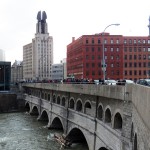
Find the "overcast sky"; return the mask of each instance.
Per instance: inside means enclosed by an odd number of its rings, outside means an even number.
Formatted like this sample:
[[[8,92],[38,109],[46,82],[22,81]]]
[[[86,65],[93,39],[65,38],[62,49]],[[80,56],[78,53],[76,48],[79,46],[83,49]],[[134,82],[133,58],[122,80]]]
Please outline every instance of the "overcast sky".
[[[66,47],[71,41],[73,37],[77,38],[83,35],[87,34],[93,34],[103,32],[106,26],[113,23],[119,23],[121,26],[112,26],[108,28],[106,32],[113,34],[128,36],[148,36],[149,32],[148,28],[150,12],[150,0],[0,0],[0,49],[5,49],[6,61],[11,61],[12,63],[16,60],[23,60],[23,46],[31,42],[35,35],[37,19],[36,19],[38,11],[46,11],[47,16],[48,30],[50,36],[53,36],[54,48],[54,63],[58,63],[64,58],[66,58]]]

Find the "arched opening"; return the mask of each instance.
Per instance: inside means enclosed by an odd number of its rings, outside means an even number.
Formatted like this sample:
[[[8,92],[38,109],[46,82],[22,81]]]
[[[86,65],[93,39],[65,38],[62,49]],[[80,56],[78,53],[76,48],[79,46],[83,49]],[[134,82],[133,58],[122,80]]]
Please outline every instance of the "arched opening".
[[[103,109],[101,105],[99,106],[97,112],[98,110],[97,115],[98,119],[101,120],[102,120],[103,116]]]
[[[114,119],[114,129],[122,129],[122,118],[120,114],[121,113],[116,113]]]
[[[58,96],[57,99],[57,104],[60,104],[60,96]]]
[[[57,117],[55,118],[53,119],[55,120],[53,120],[51,125],[50,128],[51,129],[63,130],[63,126],[60,119]]]
[[[108,150],[108,149],[104,147],[100,147],[102,148],[99,148],[99,150]]]
[[[131,129],[131,134],[130,141],[133,142],[134,134],[134,127],[132,122]]]
[[[88,102],[86,102],[84,108],[85,115],[86,114],[91,115],[91,104]]]
[[[137,134],[135,132],[134,141],[134,149],[132,150],[137,150]]]
[[[56,97],[57,96],[53,95],[53,103],[56,103]]]
[[[48,94],[48,101],[50,101],[50,94]]]
[[[25,107],[25,111],[28,112],[30,112],[30,108],[29,103],[26,103]]]
[[[42,116],[41,114],[40,120],[41,120],[48,123],[49,119],[47,112],[45,110],[42,112]]]
[[[62,99],[62,106],[64,106],[64,108],[66,104],[66,100],[64,96]]]
[[[39,115],[38,108],[35,106],[34,106],[31,113],[30,114],[34,116],[38,116]]]
[[[78,100],[76,106],[76,111],[80,111],[81,113],[82,109],[82,104],[80,100]]]
[[[111,123],[111,113],[109,108],[107,108],[105,112],[105,122],[107,123]]]
[[[82,149],[87,150],[89,149],[88,146],[86,139],[84,135],[80,129],[76,128],[75,128],[73,129],[72,129],[66,137],[66,139],[67,139],[72,143],[82,143],[82,147],[83,145]]]
[[[74,109],[74,100],[72,98],[69,103],[69,108]]]

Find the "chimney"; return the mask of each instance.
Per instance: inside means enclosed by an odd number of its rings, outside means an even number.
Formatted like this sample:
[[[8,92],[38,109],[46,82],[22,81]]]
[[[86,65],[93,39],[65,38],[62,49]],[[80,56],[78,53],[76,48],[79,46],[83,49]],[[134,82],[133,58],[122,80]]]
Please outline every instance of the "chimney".
[[[75,37],[72,37],[72,42],[76,41],[75,40]]]

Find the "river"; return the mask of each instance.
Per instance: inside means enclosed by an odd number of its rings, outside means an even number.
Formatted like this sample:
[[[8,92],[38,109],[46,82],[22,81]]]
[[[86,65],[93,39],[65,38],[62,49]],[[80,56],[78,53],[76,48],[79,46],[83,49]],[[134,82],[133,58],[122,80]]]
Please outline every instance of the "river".
[[[60,150],[60,144],[56,142],[53,137],[54,133],[62,134],[60,131],[52,130],[47,129],[45,122],[39,121],[37,121],[37,117],[35,116],[31,116],[28,114],[24,112],[20,113],[6,113],[0,114],[0,150]],[[74,144],[69,148],[66,149],[69,150],[88,150],[87,147],[84,146],[80,144]]]

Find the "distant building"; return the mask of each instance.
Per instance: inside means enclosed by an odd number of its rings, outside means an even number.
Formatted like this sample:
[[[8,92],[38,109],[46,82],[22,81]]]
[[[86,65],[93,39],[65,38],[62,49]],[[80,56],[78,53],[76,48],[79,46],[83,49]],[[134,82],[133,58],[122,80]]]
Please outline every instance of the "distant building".
[[[6,91],[10,90],[10,86],[11,74],[11,62],[0,61],[0,91],[5,91],[8,90]]]
[[[36,32],[35,37],[36,38],[32,39],[32,43],[26,44],[28,45],[23,46],[23,78],[27,80],[38,80],[51,79],[52,77],[51,73],[52,69],[53,59],[53,37],[51,36],[49,36],[47,24],[46,22],[47,16],[44,10],[42,13],[42,17],[41,15],[41,11],[39,11],[37,17],[38,23],[37,21],[36,28]]]
[[[19,61],[15,60],[15,61],[11,67],[11,82],[13,83],[22,82],[23,80],[23,61]]]
[[[100,34],[90,35],[84,35],[77,39],[73,38],[71,43],[67,46],[67,74],[70,75],[74,75],[76,79],[77,78],[101,79],[103,79],[102,63],[103,57],[103,35],[104,37],[104,48],[105,60],[107,65],[106,70],[106,79],[116,79],[114,80],[123,79],[127,79],[136,80],[142,78],[149,78],[150,76],[150,36],[129,36],[115,35],[111,35],[108,33],[104,33],[104,36],[101,32]]]
[[[5,61],[5,54],[4,50],[1,50],[0,48],[0,61]]]

